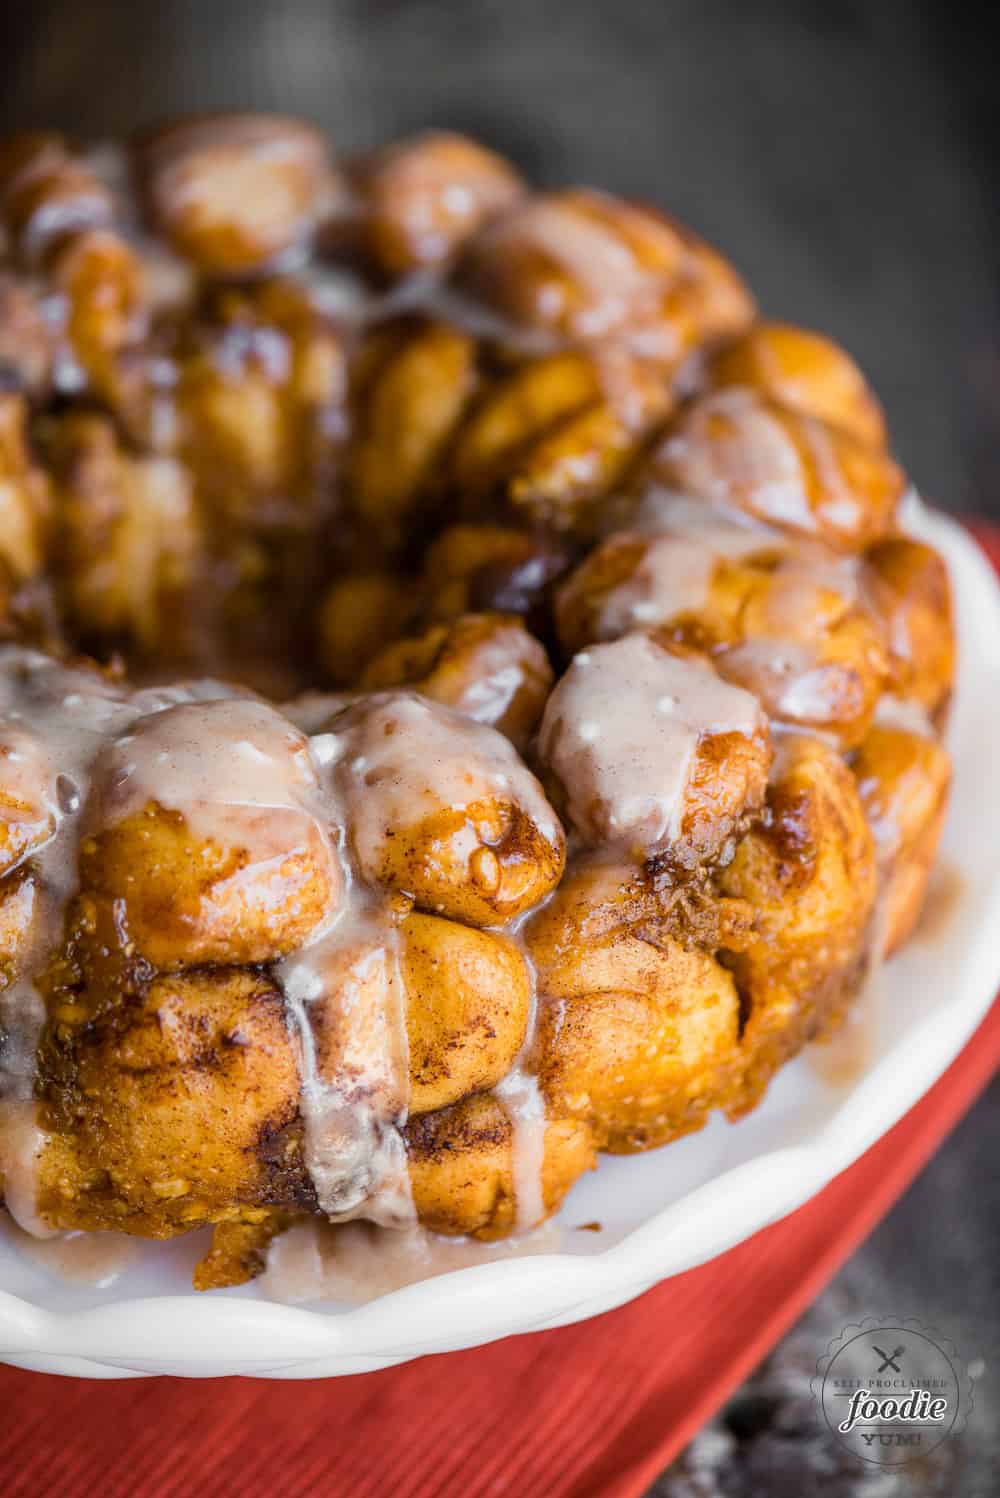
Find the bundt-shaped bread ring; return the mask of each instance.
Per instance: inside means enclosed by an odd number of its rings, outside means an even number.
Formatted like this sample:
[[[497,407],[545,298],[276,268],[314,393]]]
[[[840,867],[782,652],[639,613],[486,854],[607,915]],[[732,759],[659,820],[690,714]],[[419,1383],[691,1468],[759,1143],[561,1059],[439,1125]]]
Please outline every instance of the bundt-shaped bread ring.
[[[917,924],[947,804],[951,762],[941,742],[956,668],[949,579],[943,559],[900,527],[905,478],[890,454],[884,413],[852,359],[824,336],[758,318],[742,279],[717,251],[656,209],[583,188],[534,192],[510,162],[465,137],[433,131],[346,161],[314,126],[276,115],[212,115],[167,124],[120,147],[90,151],[49,133],[0,142],[0,1199],[28,1232],[113,1230],[156,1239],[213,1226],[194,1284],[213,1289],[260,1273],[272,1239],[305,1217],[492,1240],[536,1227],[602,1151],[635,1153],[756,1105],[780,1065],[836,1027],[880,956],[899,949]]]

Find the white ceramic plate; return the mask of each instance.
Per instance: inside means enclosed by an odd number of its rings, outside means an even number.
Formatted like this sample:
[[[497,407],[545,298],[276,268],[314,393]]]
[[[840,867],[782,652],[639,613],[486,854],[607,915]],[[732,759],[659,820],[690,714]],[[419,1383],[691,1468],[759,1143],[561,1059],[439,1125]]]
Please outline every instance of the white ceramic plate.
[[[703,1132],[643,1157],[602,1160],[598,1170],[575,1187],[541,1252],[481,1263],[411,1285],[359,1306],[294,1306],[266,1300],[259,1284],[197,1297],[188,1289],[191,1264],[205,1246],[185,1241],[149,1248],[108,1290],[67,1285],[16,1252],[9,1234],[0,1239],[0,1358],[24,1368],[95,1377],[238,1374],[288,1378],[347,1374],[580,1320],[627,1301],[662,1279],[707,1261],[805,1202],[858,1157],[917,1101],[954,1058],[987,1010],[1000,982],[1000,801],[995,734],[1000,694],[1000,593],[987,561],[958,525],[912,504],[908,527],[937,545],[951,565],[958,609],[962,658],[952,735],[957,783],[940,859],[939,918],[887,967],[882,997],[866,1020],[863,1063],[840,1083],[828,1082],[820,1048],[783,1069],[759,1110],[735,1127],[717,1118]],[[579,1230],[597,1220],[602,1232]]]

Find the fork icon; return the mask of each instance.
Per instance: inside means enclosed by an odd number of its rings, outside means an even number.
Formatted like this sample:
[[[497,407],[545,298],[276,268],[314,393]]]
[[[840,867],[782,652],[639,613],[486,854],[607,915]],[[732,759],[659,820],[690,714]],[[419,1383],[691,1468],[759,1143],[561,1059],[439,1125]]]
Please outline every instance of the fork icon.
[[[873,1351],[884,1360],[876,1371],[878,1375],[888,1368],[897,1373],[901,1372],[896,1360],[905,1350],[902,1345],[897,1347],[891,1354],[887,1354],[883,1349],[879,1348],[876,1344],[872,1344]]]

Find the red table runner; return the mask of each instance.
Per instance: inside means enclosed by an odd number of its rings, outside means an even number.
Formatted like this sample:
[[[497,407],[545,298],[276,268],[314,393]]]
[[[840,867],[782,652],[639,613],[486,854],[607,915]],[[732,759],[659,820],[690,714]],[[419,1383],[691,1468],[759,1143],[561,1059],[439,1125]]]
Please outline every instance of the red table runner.
[[[930,1092],[876,1145],[807,1205],[709,1264],[667,1281],[631,1304],[589,1322],[352,1378],[289,1383],[228,1379],[206,1382],[156,1379],[93,1383],[0,1369],[0,1492],[4,1498],[101,1494],[101,1498],[175,1498],[205,1491],[215,1498],[295,1498],[308,1494],[379,1498],[395,1492],[409,1497],[630,1498],[641,1493],[768,1351],[879,1221],[1000,1066],[1000,999],[967,1046]],[[1000,530],[976,532],[1000,566]]]

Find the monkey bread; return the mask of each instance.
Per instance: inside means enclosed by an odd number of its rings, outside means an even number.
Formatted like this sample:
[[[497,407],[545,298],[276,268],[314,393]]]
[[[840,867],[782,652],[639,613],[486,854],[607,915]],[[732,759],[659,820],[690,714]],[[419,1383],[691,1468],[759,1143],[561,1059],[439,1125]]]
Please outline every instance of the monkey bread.
[[[154,1239],[213,1229],[194,1283],[210,1289],[257,1275],[275,1236],[308,1218],[487,1240],[535,1229],[598,1155],[661,1148],[720,1113],[734,1120],[758,1103],[779,1067],[843,1020],[874,962],[905,944],[917,924],[947,804],[951,766],[943,741],[956,663],[947,567],[901,520],[905,486],[878,402],[851,358],[823,335],[762,319],[735,268],[689,229],[652,207],[586,188],[535,191],[515,164],[463,136],[433,131],[348,159],[314,126],[277,115],[200,115],[94,150],[42,131],[0,141],[0,1200],[27,1233],[110,1231]]]

